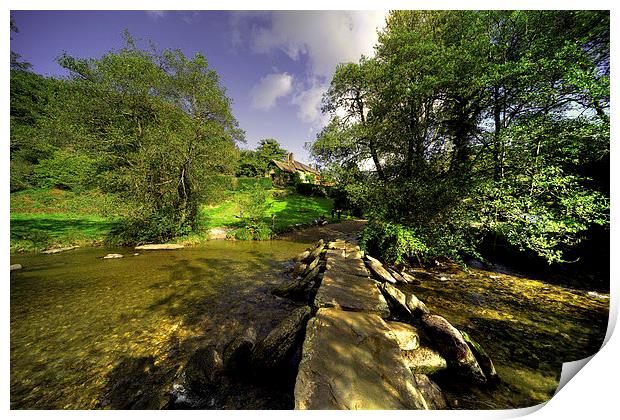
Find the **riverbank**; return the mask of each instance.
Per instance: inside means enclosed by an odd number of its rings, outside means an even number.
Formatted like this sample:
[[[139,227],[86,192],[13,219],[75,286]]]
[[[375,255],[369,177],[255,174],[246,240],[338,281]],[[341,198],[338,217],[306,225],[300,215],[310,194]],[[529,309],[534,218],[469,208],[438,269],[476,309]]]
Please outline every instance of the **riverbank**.
[[[73,246],[103,246],[110,233],[130,210],[117,196],[94,191],[79,193],[56,189],[47,190],[26,190],[11,194],[10,239],[10,253],[40,252],[46,249]],[[302,196],[291,189],[271,189],[272,197],[267,201],[268,206],[264,215],[265,222],[271,227],[273,214],[273,227],[276,234],[280,234],[312,225],[316,219],[322,216],[332,223],[338,220],[330,218],[333,202],[330,198]],[[200,245],[209,240],[211,231],[218,228],[225,232],[232,232],[241,225],[237,203],[241,191],[229,191],[218,205],[202,205],[199,221],[199,228],[197,232],[176,239],[175,242],[187,245]]]

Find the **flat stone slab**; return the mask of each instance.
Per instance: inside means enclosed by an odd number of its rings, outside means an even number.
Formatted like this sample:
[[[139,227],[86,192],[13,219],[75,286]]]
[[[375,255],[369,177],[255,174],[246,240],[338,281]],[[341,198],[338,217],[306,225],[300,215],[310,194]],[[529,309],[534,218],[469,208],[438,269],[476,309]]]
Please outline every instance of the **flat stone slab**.
[[[425,409],[429,407],[417,386],[412,373],[406,365],[398,346],[385,322],[377,315],[367,313],[343,311],[331,308],[321,308],[307,326],[305,340],[294,392],[296,409]]]
[[[347,274],[365,277],[369,277],[369,273],[365,266],[364,262],[360,259],[344,259],[336,257],[328,257],[326,261],[326,269],[330,271],[345,273]]]
[[[185,248],[184,247],[183,245],[175,244],[146,244],[148,245],[144,245],[136,246],[135,249],[138,250],[173,250]]]
[[[390,314],[388,304],[376,285],[370,278],[351,275],[336,271],[327,270],[325,273],[320,287],[315,297],[314,306],[318,308],[332,307],[350,311],[371,313],[387,318]]]

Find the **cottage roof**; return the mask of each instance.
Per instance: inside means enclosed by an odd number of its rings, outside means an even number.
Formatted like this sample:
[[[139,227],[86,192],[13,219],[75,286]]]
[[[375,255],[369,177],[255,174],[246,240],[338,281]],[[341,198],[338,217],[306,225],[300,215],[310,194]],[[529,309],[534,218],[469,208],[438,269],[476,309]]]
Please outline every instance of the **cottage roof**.
[[[309,166],[297,161],[293,159],[293,154],[289,153],[287,156],[286,161],[282,161],[272,160],[273,163],[280,169],[286,172],[293,173],[297,171],[308,172],[316,175],[320,175],[319,171]]]

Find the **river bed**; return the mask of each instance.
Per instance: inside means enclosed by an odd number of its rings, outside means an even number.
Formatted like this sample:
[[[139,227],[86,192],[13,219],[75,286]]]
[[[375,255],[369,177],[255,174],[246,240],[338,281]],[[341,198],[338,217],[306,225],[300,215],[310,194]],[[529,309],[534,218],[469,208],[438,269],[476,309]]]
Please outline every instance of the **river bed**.
[[[254,326],[260,339],[298,305],[270,294],[271,289],[284,280],[291,259],[319,237],[329,238],[353,232],[358,226],[344,223],[345,229],[324,228],[294,233],[281,240],[262,242],[213,241],[203,246],[173,251],[141,251],[137,256],[132,248],[86,248],[53,255],[32,254],[11,256],[11,264],[20,263],[25,269],[11,273],[10,287],[11,307],[11,408],[74,409],[116,408],[161,408],[166,406],[168,393],[181,366],[198,347],[211,344],[221,349],[226,342],[249,326]],[[506,408],[530,406],[549,399],[557,386],[562,361],[579,359],[591,355],[600,347],[607,325],[608,295],[563,287],[536,280],[472,268],[466,273],[452,266],[419,273],[420,285],[406,287],[426,303],[431,311],[443,315],[458,327],[467,331],[488,350],[503,381],[497,388],[470,391],[446,390],[451,408]],[[292,391],[248,386],[224,400],[217,408],[292,408]],[[125,258],[108,260],[100,259],[108,253],[122,253]]]

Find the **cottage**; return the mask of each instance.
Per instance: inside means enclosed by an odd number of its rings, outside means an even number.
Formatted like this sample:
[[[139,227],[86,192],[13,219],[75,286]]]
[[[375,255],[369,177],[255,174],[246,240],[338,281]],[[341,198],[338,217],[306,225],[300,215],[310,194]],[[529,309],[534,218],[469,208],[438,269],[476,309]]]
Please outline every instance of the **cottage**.
[[[285,161],[272,160],[269,165],[269,173],[274,184],[281,185],[292,184],[298,179],[300,182],[305,183],[320,184],[320,172],[316,169],[295,160],[294,161],[293,153],[288,153]]]

